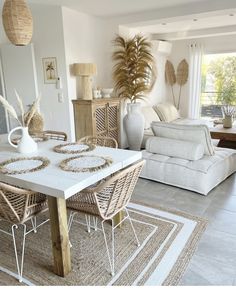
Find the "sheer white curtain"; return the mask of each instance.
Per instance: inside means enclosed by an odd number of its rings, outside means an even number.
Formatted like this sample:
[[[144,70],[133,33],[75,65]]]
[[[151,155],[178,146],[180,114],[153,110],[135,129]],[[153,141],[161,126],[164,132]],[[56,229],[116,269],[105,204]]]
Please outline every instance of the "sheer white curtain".
[[[201,84],[201,71],[203,52],[203,48],[202,44],[198,43],[191,43],[189,46],[190,59],[189,72],[189,118],[194,119],[198,119],[200,116],[200,106]]]

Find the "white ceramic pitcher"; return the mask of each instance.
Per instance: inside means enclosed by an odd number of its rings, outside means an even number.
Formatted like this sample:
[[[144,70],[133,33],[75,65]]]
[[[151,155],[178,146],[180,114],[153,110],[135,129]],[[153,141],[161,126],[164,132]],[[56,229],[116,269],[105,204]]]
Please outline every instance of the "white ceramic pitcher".
[[[10,145],[16,148],[19,153],[26,154],[35,152],[38,148],[38,146],[37,144],[29,134],[28,131],[28,127],[17,127],[13,129],[12,129],[9,134],[8,137],[8,141]],[[11,140],[11,134],[18,130],[21,130],[22,132],[22,137],[18,144],[18,145],[13,144]]]

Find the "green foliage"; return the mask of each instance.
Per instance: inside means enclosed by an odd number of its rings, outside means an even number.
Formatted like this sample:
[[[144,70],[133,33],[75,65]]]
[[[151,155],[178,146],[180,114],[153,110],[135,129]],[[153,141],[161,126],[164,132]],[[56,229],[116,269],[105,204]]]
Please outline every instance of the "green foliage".
[[[218,94],[217,99],[217,103],[229,104],[231,105],[236,103],[236,56],[224,56],[226,57],[221,57],[215,60],[211,61],[209,65],[208,72],[214,76],[215,82],[215,88]]]
[[[113,54],[113,60],[115,63],[113,70],[113,77],[115,84],[115,89],[116,93],[119,97],[128,99],[132,102],[134,102],[138,99],[145,98],[144,93],[149,92],[152,88],[154,81],[155,77],[154,68],[155,66],[153,57],[151,53],[151,43],[145,38],[139,35],[137,35],[130,39],[125,39],[121,36],[117,36],[114,42],[116,49]]]

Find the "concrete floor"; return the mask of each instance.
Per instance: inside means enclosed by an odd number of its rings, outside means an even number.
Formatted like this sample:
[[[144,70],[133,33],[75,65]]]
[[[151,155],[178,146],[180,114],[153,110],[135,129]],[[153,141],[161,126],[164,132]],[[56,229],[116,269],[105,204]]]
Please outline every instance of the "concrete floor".
[[[132,201],[144,201],[151,206],[155,201],[155,204],[168,208],[172,208],[192,214],[204,217],[209,220],[208,226],[200,241],[197,249],[189,264],[185,273],[179,285],[236,285],[236,173],[210,192],[208,196],[203,196],[199,194],[148,180],[140,179],[137,185],[133,196]]]

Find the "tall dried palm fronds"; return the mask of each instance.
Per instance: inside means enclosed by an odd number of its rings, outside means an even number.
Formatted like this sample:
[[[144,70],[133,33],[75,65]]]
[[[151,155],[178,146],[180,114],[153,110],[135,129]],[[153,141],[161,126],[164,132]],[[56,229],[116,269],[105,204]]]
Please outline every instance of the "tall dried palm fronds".
[[[165,77],[166,81],[171,87],[172,94],[173,100],[174,105],[176,106],[176,102],[175,98],[174,91],[173,87],[176,82],[176,76],[174,67],[172,63],[168,60],[167,59],[165,66]]]
[[[189,70],[187,61],[184,58],[179,64],[177,68],[177,75],[176,80],[180,87],[179,91],[179,95],[178,100],[177,109],[179,109],[180,103],[181,94],[182,86],[186,84],[188,79],[188,74]]]
[[[113,70],[113,77],[115,84],[115,89],[117,96],[123,98],[128,99],[132,102],[145,97],[144,93],[150,92],[154,84],[156,76],[155,69],[155,62],[153,57],[151,53],[151,44],[146,38],[139,35],[137,35],[130,39],[125,39],[121,36],[117,36],[114,41],[114,45],[116,49],[113,53],[112,59],[115,63]]]

